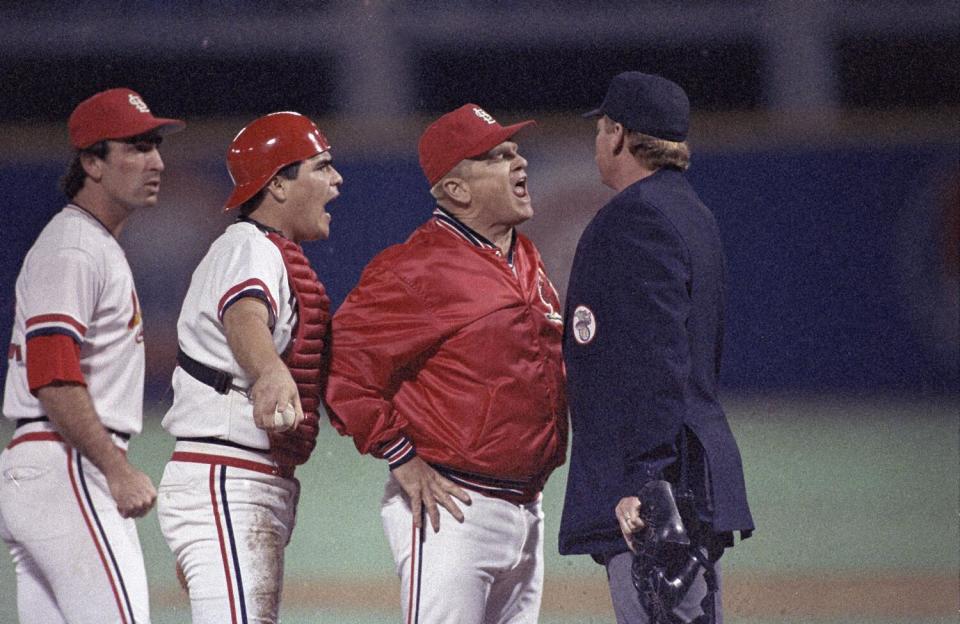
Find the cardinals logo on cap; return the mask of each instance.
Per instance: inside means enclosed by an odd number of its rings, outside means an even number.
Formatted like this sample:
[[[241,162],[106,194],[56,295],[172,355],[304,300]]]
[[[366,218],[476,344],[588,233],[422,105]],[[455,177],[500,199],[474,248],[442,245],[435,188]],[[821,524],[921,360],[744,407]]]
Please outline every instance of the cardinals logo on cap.
[[[141,113],[149,113],[150,110],[144,100],[137,94],[131,93],[128,97],[128,102],[133,106]]]
[[[473,110],[477,117],[485,121],[489,125],[497,124],[496,123],[495,119],[488,113],[481,108],[477,107],[474,107]]]

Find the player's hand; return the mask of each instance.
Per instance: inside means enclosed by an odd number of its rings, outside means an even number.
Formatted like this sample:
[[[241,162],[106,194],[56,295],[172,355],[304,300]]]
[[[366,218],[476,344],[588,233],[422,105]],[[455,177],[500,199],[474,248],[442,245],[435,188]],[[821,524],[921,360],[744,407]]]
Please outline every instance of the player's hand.
[[[250,397],[253,402],[254,408],[253,418],[256,426],[268,432],[273,431],[281,432],[296,428],[303,420],[303,413],[297,388],[286,366],[281,364],[264,371],[256,381],[250,391]]]
[[[418,456],[391,471],[409,498],[415,527],[420,528],[422,521],[422,509],[425,507],[435,533],[440,530],[440,516],[438,504],[444,508],[461,524],[465,517],[454,499],[455,498],[468,505],[472,503],[469,495],[461,488],[441,475]]]
[[[303,422],[295,429],[283,432],[272,432],[268,433],[270,444],[271,455],[278,465],[285,466],[294,466],[301,465],[307,462],[315,446],[319,431],[319,420],[316,412],[305,413]]]
[[[632,496],[622,498],[615,508],[615,514],[618,520],[623,537],[630,551],[636,554],[637,550],[634,535],[646,526],[640,516],[641,503],[638,497]]]
[[[111,495],[117,504],[117,508],[121,516],[125,518],[139,518],[147,514],[153,506],[156,500],[157,492],[149,477],[145,474],[128,463],[123,463],[116,471],[109,474],[105,474]]]

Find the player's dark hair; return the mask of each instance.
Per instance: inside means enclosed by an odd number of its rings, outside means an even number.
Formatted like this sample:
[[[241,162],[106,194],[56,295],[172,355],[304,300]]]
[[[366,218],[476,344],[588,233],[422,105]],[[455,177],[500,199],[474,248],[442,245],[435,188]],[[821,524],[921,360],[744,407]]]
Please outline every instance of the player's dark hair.
[[[108,143],[104,140],[96,143],[89,147],[81,150],[77,150],[68,166],[66,171],[59,181],[59,188],[68,199],[72,200],[82,188],[87,175],[80,159],[84,153],[89,153],[101,159],[105,159],[109,149]]]
[[[250,216],[255,210],[259,208],[267,191],[266,185],[255,194],[255,195],[239,206],[239,214],[245,217]],[[290,180],[298,178],[300,166],[303,161],[297,161],[282,168],[278,171],[277,175]]]

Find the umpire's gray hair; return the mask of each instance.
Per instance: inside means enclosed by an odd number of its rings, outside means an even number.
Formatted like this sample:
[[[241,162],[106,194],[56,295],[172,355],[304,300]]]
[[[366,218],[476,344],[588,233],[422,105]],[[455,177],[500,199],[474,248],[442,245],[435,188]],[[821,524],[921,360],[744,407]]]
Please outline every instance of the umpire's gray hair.
[[[661,139],[624,128],[624,142],[626,147],[636,159],[648,169],[652,171],[665,167],[686,171],[690,164],[690,151],[687,142],[678,142]],[[610,118],[605,116],[603,122],[605,132],[612,132],[614,123]]]

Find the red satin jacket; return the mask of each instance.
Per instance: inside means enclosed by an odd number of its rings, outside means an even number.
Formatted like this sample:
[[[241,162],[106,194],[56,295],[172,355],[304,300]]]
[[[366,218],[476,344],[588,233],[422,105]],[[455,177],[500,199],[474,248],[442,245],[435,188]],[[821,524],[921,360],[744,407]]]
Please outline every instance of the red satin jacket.
[[[553,469],[565,462],[568,428],[560,304],[533,243],[517,233],[509,256],[504,257],[498,248],[438,208],[435,217],[417,229],[405,243],[388,248],[373,259],[333,319],[331,362],[326,398],[332,423],[343,434],[352,436],[359,451],[388,459],[394,468],[417,455],[462,486],[516,501],[533,500]]]

